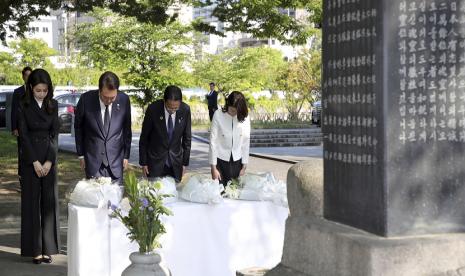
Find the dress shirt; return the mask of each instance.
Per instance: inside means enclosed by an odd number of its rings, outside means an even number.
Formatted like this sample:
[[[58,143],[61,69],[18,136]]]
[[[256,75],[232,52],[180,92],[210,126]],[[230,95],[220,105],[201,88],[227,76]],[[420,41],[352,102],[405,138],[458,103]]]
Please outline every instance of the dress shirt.
[[[40,109],[42,107],[43,101],[44,100],[38,100],[35,98],[34,98],[37,103]]]
[[[102,124],[104,122],[105,110],[105,104],[100,98],[99,96],[100,107],[101,111]],[[110,120],[111,118],[111,113],[112,107],[112,103],[108,105],[109,117]]]
[[[100,109],[101,115],[102,123],[104,122],[105,112],[105,108],[106,108],[104,103],[99,96]],[[111,119],[111,113],[112,107],[112,103],[108,105],[109,117],[110,121]],[[84,159],[84,156],[80,156],[77,158],[81,159]]]
[[[237,120],[237,116],[232,116],[222,110],[218,110],[214,113],[210,133],[209,158],[210,165],[217,165],[217,158],[227,162],[230,160],[231,154],[235,162],[242,158],[242,164],[248,164],[250,141],[250,118],[248,117],[241,123]]]
[[[172,116],[171,117],[173,125],[173,129],[174,131],[175,124],[176,112],[175,112],[172,114],[169,113],[166,108],[165,106],[164,110],[165,112],[165,123],[167,131],[168,129],[168,118],[170,118],[170,114]]]

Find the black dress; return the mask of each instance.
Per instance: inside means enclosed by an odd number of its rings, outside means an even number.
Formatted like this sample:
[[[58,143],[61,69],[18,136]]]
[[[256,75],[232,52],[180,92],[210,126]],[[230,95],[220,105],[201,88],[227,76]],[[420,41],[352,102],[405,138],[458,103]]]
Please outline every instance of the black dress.
[[[21,201],[21,255],[33,257],[40,255],[51,255],[58,254],[59,250],[59,236],[58,197],[56,165],[58,144],[58,136],[59,126],[58,121],[57,102],[53,100],[54,110],[50,115],[45,109],[43,104],[41,109],[36,101],[34,99],[28,106],[21,103],[19,114],[19,130],[21,142]],[[35,172],[33,165],[33,161],[39,161],[42,165],[46,161],[52,161],[52,166],[49,172],[45,177],[39,178]]]

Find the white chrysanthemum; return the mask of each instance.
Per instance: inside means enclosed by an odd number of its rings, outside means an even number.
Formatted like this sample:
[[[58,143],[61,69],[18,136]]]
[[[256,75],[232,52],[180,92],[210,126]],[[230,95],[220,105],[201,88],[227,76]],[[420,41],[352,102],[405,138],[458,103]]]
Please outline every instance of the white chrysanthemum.
[[[131,207],[130,206],[129,199],[126,197],[122,199],[120,203],[120,208],[124,213],[128,213]]]

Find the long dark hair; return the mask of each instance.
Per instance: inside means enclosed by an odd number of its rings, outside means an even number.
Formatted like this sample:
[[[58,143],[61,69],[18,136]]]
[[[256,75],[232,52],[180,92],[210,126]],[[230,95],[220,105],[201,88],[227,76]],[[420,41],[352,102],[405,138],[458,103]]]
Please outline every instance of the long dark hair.
[[[234,91],[230,93],[226,99],[226,103],[224,107],[222,109],[223,113],[228,111],[228,107],[233,107],[237,109],[237,118],[240,123],[244,122],[248,115],[248,109],[244,95],[240,92],[238,91]]]
[[[56,107],[52,101],[53,97],[53,85],[49,74],[46,70],[42,69],[36,69],[31,72],[28,78],[26,85],[26,91],[22,99],[22,103],[26,106],[29,106],[34,99],[33,92],[33,87],[39,84],[46,84],[48,87],[48,92],[46,96],[43,101],[44,109],[50,114],[52,114]]]

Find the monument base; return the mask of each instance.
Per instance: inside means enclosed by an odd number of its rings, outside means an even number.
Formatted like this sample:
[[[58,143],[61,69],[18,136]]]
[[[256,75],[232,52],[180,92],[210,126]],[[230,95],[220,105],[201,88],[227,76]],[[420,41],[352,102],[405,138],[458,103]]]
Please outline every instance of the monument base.
[[[382,237],[318,217],[288,217],[286,224],[286,230],[282,261],[279,265],[266,274],[266,276],[351,276],[355,275],[360,276],[403,276],[420,276],[465,275],[465,234],[441,234],[391,238]]]

